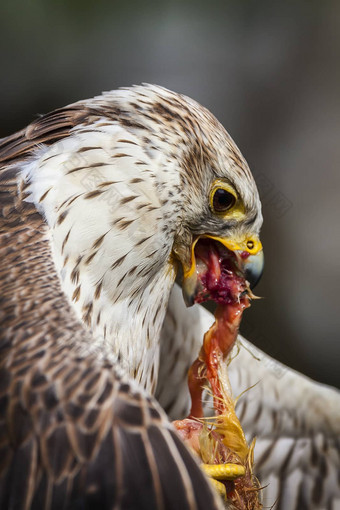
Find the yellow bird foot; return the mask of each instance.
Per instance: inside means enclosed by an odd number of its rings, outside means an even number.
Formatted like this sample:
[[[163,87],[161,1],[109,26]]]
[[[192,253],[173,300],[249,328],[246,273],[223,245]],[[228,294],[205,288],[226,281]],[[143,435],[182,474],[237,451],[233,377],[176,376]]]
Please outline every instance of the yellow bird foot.
[[[201,464],[201,467],[206,474],[210,477],[216,480],[233,480],[241,476],[245,476],[245,467],[241,465],[237,464],[228,463],[226,464]]]
[[[227,497],[226,488],[224,484],[212,478],[211,477],[210,481],[215,488],[215,489],[220,495],[223,499],[225,502],[227,499]]]
[[[227,499],[226,488],[224,484],[220,481],[230,481],[234,480],[239,477],[245,475],[245,467],[237,464],[228,463],[226,464],[201,464],[201,467],[208,477],[210,478],[213,485],[218,492],[222,497],[225,501]]]

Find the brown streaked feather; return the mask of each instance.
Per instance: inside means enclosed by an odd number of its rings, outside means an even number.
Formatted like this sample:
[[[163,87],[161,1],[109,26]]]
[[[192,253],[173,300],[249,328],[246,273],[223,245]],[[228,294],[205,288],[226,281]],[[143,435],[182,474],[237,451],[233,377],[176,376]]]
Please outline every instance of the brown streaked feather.
[[[91,116],[90,110],[79,102],[79,106],[75,105],[68,108],[61,108],[43,116],[32,122],[29,126],[14,134],[0,140],[0,164],[7,164],[15,163],[27,157],[34,148],[40,144],[51,144],[69,135],[70,130],[79,124],[86,123],[87,119]],[[92,115],[95,116],[95,111]]]

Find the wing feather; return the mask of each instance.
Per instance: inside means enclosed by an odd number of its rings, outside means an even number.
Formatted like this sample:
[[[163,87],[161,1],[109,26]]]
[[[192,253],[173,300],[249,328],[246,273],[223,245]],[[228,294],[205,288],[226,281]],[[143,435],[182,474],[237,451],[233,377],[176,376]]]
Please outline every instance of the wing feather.
[[[23,159],[29,156],[32,150],[36,147],[42,144],[51,144],[69,135],[71,129],[79,124],[87,123],[91,114],[90,110],[83,101],[67,107],[58,109],[52,112],[42,116],[34,121],[27,127],[16,133],[7,137],[0,139],[0,165],[16,164]],[[97,113],[93,112],[93,118]]]

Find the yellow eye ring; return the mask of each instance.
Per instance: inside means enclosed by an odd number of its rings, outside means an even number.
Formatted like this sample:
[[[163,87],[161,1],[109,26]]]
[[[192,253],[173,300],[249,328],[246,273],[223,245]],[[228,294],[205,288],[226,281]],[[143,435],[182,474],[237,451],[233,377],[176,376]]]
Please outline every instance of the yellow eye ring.
[[[237,201],[237,197],[233,189],[225,183],[221,181],[216,181],[211,190],[209,199],[211,211],[215,214],[222,215],[229,211],[233,209]]]

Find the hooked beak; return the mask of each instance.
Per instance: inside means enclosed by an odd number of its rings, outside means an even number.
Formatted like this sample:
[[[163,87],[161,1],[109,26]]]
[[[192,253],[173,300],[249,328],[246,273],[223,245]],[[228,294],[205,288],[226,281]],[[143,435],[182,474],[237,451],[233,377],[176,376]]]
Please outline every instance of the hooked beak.
[[[251,255],[245,260],[244,265],[244,272],[246,280],[249,282],[251,290],[255,287],[261,278],[263,272],[264,264],[264,258],[263,249],[255,255]]]
[[[220,243],[235,255],[236,263],[236,272],[241,275],[249,284],[250,289],[254,288],[260,279],[263,271],[264,261],[263,250],[262,245],[258,237],[252,236],[239,241],[227,238],[222,238],[206,235],[202,236],[198,236],[193,242],[191,246],[191,257],[190,266],[183,267],[183,279],[182,290],[184,299],[187,306],[193,305],[200,288],[200,276],[195,254],[195,247],[200,238],[209,238]]]

